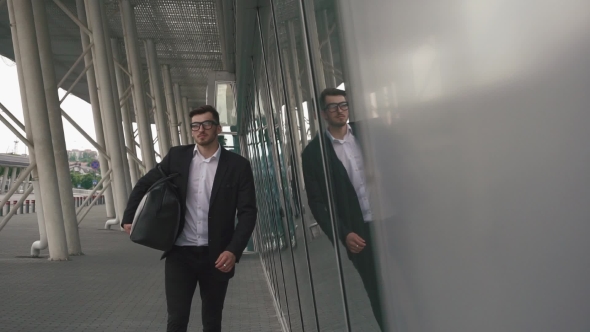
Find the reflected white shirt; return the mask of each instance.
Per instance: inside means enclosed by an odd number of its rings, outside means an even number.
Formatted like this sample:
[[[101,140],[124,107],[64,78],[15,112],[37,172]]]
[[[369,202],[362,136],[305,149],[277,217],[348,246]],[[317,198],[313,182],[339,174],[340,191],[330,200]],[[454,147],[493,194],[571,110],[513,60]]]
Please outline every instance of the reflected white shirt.
[[[212,187],[218,164],[221,151],[221,145],[214,155],[206,159],[201,155],[196,144],[195,147],[189,171],[189,176],[187,190],[186,205],[185,222],[183,230],[175,244],[179,246],[208,246],[208,216]]]
[[[369,201],[369,195],[366,184],[364,162],[362,154],[358,143],[352,132],[350,125],[348,125],[348,131],[342,140],[334,138],[330,132],[326,131],[332,142],[333,147],[339,160],[342,162],[348,174],[350,180],[356,192],[363,215],[364,222],[368,222],[373,220],[373,217]]]

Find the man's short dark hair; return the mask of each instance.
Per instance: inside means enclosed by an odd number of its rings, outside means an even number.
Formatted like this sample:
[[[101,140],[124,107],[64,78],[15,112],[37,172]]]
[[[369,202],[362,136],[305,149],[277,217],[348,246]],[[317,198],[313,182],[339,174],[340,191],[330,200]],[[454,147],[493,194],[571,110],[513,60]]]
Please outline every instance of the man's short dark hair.
[[[322,91],[322,92],[320,96],[320,105],[322,110],[325,110],[326,106],[326,104],[325,100],[327,96],[341,96],[346,97],[346,91],[335,88],[327,88]]]
[[[217,124],[221,123],[220,122],[220,119],[218,111],[212,106],[210,105],[204,105],[197,108],[196,108],[189,112],[189,119],[192,119],[193,116],[198,115],[209,113],[210,113],[214,116],[213,117]]]

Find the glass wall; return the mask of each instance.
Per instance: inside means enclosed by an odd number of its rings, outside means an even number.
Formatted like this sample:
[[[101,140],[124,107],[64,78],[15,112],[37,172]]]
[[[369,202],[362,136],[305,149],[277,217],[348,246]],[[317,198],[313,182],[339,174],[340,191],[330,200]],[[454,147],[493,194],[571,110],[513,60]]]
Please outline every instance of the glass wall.
[[[253,23],[254,37],[249,43],[248,62],[243,62],[238,72],[238,100],[242,101],[238,106],[241,134],[247,143],[247,155],[254,169],[260,213],[259,221],[255,236],[255,248],[259,252],[284,324],[290,331],[380,331],[380,310],[373,250],[368,248],[354,256],[345,245],[346,235],[339,225],[350,214],[360,219],[353,221],[361,227],[358,231],[370,243],[371,227],[358,215],[359,200],[348,176],[341,165],[334,173],[327,144],[333,144],[328,140],[326,123],[318,98],[324,88],[344,89],[343,63],[335,5],[333,1],[308,1],[276,0],[263,2],[258,8],[247,10]],[[348,124],[348,113],[335,112],[336,115],[346,115],[343,124]],[[332,193],[345,191],[345,195],[336,197]],[[343,90],[334,90],[339,94],[344,94]],[[324,174],[338,174],[328,178]]]
[[[242,136],[242,151],[253,163],[261,216],[254,239],[285,327],[291,331],[588,331],[589,284],[588,251],[590,181],[587,173],[590,151],[588,144],[590,55],[588,4],[574,0],[558,6],[526,0],[498,4],[426,0],[417,2],[336,0],[236,0],[238,133]]]

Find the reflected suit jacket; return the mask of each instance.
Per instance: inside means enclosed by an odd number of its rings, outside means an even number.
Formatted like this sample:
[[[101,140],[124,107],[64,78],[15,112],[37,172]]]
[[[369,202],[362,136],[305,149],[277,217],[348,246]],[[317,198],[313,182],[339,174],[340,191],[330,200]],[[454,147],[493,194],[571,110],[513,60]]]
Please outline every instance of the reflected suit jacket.
[[[252,171],[249,161],[240,155],[228,151],[221,147],[220,157],[212,187],[208,217],[208,231],[209,253],[211,261],[215,262],[223,251],[229,251],[234,254],[238,263],[256,225],[257,211],[255,196],[255,189]],[[178,187],[180,199],[182,203],[180,227],[177,236],[183,231],[185,220],[187,187],[189,179],[189,172],[195,144],[173,147],[160,163],[163,172],[168,175],[175,173],[180,175],[170,180]],[[138,206],[149,187],[162,177],[155,167],[139,180],[132,191],[123,217],[122,224],[131,224]],[[227,274],[214,269],[220,278],[231,278],[235,273],[235,268]],[[169,252],[165,252],[161,258],[165,258]],[[238,222],[235,224],[236,212]]]
[[[326,153],[328,158],[330,178],[335,206],[335,210],[337,230],[337,236],[345,246],[346,237],[351,231],[361,235],[365,226],[363,215],[357,195],[344,166],[337,156],[330,139],[326,134]],[[303,151],[302,161],[304,180],[309,206],[314,217],[320,227],[334,245],[334,240],[328,208],[328,200],[324,169],[322,161],[322,153],[320,147],[319,137],[317,135]],[[354,133],[355,126],[351,123],[351,127]],[[351,254],[347,249],[347,253],[351,258]]]

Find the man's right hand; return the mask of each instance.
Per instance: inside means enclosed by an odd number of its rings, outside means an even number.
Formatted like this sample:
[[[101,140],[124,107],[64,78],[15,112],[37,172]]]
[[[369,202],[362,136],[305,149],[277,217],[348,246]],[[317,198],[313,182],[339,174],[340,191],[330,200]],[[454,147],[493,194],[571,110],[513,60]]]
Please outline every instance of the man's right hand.
[[[131,232],[131,226],[133,225],[129,224],[124,224],[123,227],[125,231],[129,236]]]
[[[359,253],[363,250],[366,245],[366,244],[365,240],[355,233],[353,232],[352,232],[347,235],[346,240],[346,245],[349,251],[353,253]]]

